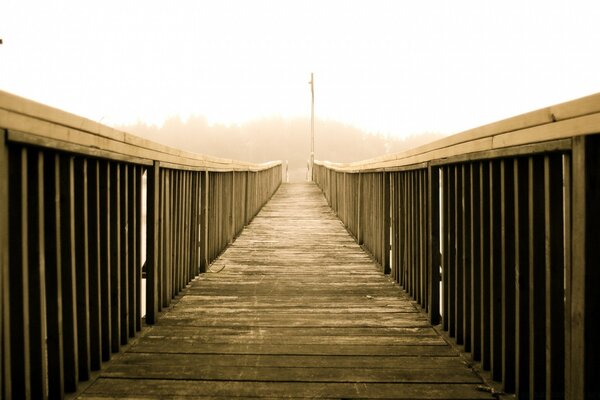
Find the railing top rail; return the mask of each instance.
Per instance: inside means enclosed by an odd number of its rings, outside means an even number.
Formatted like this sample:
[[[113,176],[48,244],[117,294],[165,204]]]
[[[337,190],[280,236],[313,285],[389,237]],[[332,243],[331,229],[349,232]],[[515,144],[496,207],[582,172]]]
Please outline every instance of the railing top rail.
[[[7,141],[18,142],[59,149],[100,157],[125,160],[141,164],[150,164],[156,160],[168,167],[174,168],[219,171],[258,171],[268,169],[281,164],[281,160],[259,164],[202,155],[166,146],[107,126],[62,110],[29,100],[0,90],[0,129],[8,130]]]
[[[337,163],[325,161],[315,161],[315,164],[322,165],[341,172],[355,172],[392,169],[416,165],[447,158],[467,155],[473,153],[505,149],[518,146],[540,144],[581,135],[600,133],[600,92],[586,97],[537,110],[462,132],[404,152],[382,156],[366,160],[350,163]]]

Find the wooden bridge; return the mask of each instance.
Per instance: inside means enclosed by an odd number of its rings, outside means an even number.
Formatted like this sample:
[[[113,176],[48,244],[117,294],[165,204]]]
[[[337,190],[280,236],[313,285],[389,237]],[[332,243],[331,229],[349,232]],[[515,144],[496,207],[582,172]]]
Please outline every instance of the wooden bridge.
[[[468,131],[407,152],[351,164],[315,163],[312,183],[281,185],[282,165],[278,162],[258,165],[196,155],[163,146],[0,91],[0,270],[1,306],[0,386],[3,398],[283,398],[497,398],[514,394],[519,398],[600,398],[600,372],[596,322],[599,299],[594,291],[600,280],[600,105],[600,94],[543,109]]]

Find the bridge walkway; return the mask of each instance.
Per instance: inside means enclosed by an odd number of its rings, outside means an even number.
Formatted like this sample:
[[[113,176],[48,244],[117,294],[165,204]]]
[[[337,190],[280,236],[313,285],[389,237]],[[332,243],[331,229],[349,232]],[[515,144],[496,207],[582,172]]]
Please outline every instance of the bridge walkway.
[[[79,397],[84,398],[226,398],[239,397],[262,398],[356,398],[469,399],[492,398],[491,394],[482,389],[482,380],[428,322],[426,317],[400,288],[380,272],[379,267],[356,243],[329,207],[315,184],[284,184],[252,222],[211,266],[210,271],[197,277],[161,316],[156,325],[146,328],[125,352],[115,357]]]

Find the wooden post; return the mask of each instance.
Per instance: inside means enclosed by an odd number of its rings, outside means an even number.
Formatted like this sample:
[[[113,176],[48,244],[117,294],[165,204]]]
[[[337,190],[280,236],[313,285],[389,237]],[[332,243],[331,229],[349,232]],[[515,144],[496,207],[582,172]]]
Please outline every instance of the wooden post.
[[[11,385],[11,370],[10,365],[11,361],[10,335],[10,327],[9,320],[10,316],[8,279],[9,269],[9,193],[8,189],[9,173],[9,160],[8,147],[6,141],[6,131],[0,128],[0,301],[1,299],[0,311],[0,397],[8,399],[12,397]]]
[[[600,309],[597,292],[600,281],[600,247],[598,238],[600,238],[600,182],[600,135],[573,138],[572,164],[571,244],[571,267],[566,286],[568,290],[566,325],[570,328],[570,341],[566,346],[567,364],[571,366],[566,371],[566,397],[572,399],[594,398],[600,396],[600,361],[597,356],[600,350],[600,343],[596,337],[598,330],[598,317]]]
[[[208,264],[208,203],[209,199],[208,194],[209,192],[208,171],[203,171],[201,178],[201,201],[200,232],[200,273],[206,272]]]
[[[390,183],[390,172],[384,172],[383,175],[383,225],[382,223],[383,231],[383,247],[382,251],[383,255],[382,260],[383,274],[390,274],[390,252],[391,248],[390,241],[390,231],[391,227],[390,212],[390,192],[391,188]]]
[[[427,268],[429,272],[428,291],[428,312],[429,322],[433,325],[437,325],[440,321],[439,303],[440,289],[440,229],[439,211],[440,203],[440,191],[439,168],[429,165],[427,170],[428,176],[428,213],[427,217],[429,238],[428,236],[427,250],[428,256]]]
[[[159,255],[159,203],[160,189],[159,185],[160,175],[160,163],[155,161],[153,167],[148,168],[147,177],[147,209],[146,264],[147,281],[146,298],[146,323],[151,324],[156,323],[159,309],[159,284],[158,280],[160,264]]]
[[[361,212],[362,204],[362,188],[363,174],[358,172],[358,189],[357,193],[358,199],[358,203],[357,212],[358,216],[357,220],[358,222],[356,235],[358,244],[361,245],[363,244],[363,231],[362,233],[363,225],[361,220],[362,216],[362,210]]]

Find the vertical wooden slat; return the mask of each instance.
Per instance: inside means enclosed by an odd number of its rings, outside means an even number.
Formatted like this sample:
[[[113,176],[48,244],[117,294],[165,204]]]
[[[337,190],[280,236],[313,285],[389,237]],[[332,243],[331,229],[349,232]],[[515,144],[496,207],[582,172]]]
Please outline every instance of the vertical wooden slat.
[[[61,249],[62,275],[63,333],[64,368],[65,392],[72,392],[76,390],[78,381],[78,347],[76,286],[75,273],[75,243],[74,198],[74,160],[72,156],[65,156],[61,158],[60,171],[60,196],[61,218],[61,238],[60,243]]]
[[[441,237],[443,241],[442,274],[442,283],[443,287],[442,292],[443,300],[442,304],[443,310],[442,315],[443,329],[449,332],[449,314],[450,316],[449,308],[450,304],[449,297],[449,264],[449,244],[450,240],[449,231],[449,222],[450,198],[449,193],[450,189],[449,184],[450,180],[449,175],[449,167],[447,166],[443,168],[442,181],[442,202],[442,232]]]
[[[9,187],[9,248],[11,249],[9,263],[10,267],[8,279],[10,318],[9,322],[10,332],[10,346],[12,354],[10,367],[11,371],[11,381],[13,396],[22,396],[27,399],[31,398],[30,373],[30,338],[28,326],[29,316],[28,269],[28,187],[27,183],[28,173],[28,151],[24,148],[15,148],[9,155],[10,166]]]
[[[382,250],[383,256],[382,260],[383,272],[385,274],[389,274],[391,270],[390,267],[390,231],[391,227],[390,212],[390,192],[391,188],[390,183],[391,178],[390,173],[383,173],[383,227],[383,237]]]
[[[128,200],[127,205],[128,224],[127,235],[128,262],[126,268],[127,272],[128,290],[127,307],[128,311],[128,333],[130,338],[135,336],[136,328],[136,324],[140,311],[137,307],[137,297],[139,296],[140,286],[137,280],[136,270],[138,269],[139,261],[139,250],[136,244],[139,242],[138,231],[138,192],[137,188],[138,184],[138,167],[134,166],[127,166],[128,172],[128,185],[126,185],[127,195]]]
[[[45,196],[44,212],[45,216],[45,253],[46,287],[47,331],[48,373],[49,394],[50,398],[62,398],[64,390],[64,377],[62,307],[62,281],[60,235],[61,237],[60,198],[60,157],[56,155],[49,155],[45,160],[45,169],[46,175],[44,192]]]
[[[545,247],[544,226],[545,222],[544,201],[544,172],[543,157],[532,155],[529,159],[529,241],[529,316],[530,360],[529,371],[530,397],[534,399],[536,395],[545,392],[545,322],[546,318],[545,311]]]
[[[461,167],[461,174],[462,222],[461,236],[462,246],[461,252],[462,254],[462,271],[463,291],[462,302],[461,306],[463,310],[463,325],[462,330],[464,337],[464,348],[465,352],[472,352],[472,334],[471,330],[472,318],[471,305],[473,302],[473,296],[471,282],[472,273],[471,242],[471,195],[472,189],[470,176],[471,172],[471,164],[463,164]]]
[[[470,169],[470,202],[471,208],[469,233],[471,242],[470,246],[471,252],[471,275],[470,284],[471,300],[470,304],[471,310],[471,355],[473,360],[477,361],[481,360],[481,308],[482,303],[481,296],[481,236],[480,232],[481,228],[481,199],[480,176],[480,167],[479,163],[471,163],[469,167]]]
[[[120,178],[121,165],[117,163],[111,166],[110,177],[110,183],[111,187],[110,196],[110,273],[111,314],[111,351],[115,353],[119,352],[121,340],[121,273],[121,216],[120,199],[121,195]]]
[[[88,161],[85,159],[77,159],[75,162],[75,202],[74,206],[75,214],[74,222],[75,226],[75,246],[76,268],[75,285],[77,289],[77,327],[79,378],[81,380],[89,380],[91,368],[90,323],[89,290],[89,260],[88,221],[89,217],[88,212],[89,201],[88,196]]]
[[[428,254],[429,285],[428,312],[429,320],[430,324],[435,325],[439,323],[440,316],[439,303],[440,295],[439,290],[440,284],[440,232],[439,228],[440,220],[440,206],[439,202],[440,196],[440,185],[439,168],[428,165],[428,215],[427,220],[429,225],[428,230],[429,235],[427,252]]]
[[[129,196],[130,177],[128,172],[129,166],[124,164],[120,166],[119,179],[119,200],[120,219],[119,223],[120,229],[120,247],[119,251],[120,265],[120,289],[119,293],[120,305],[120,344],[123,345],[127,344],[129,336],[129,294],[130,288],[129,269],[130,265],[129,238],[130,231],[129,210],[129,204],[131,200]]]
[[[11,382],[11,370],[10,366],[11,350],[9,345],[10,341],[9,306],[9,289],[8,285],[9,277],[9,194],[8,186],[9,180],[9,158],[8,147],[6,143],[6,131],[0,128],[0,298],[1,302],[0,309],[0,397],[8,398],[12,397]]]
[[[464,207],[463,175],[462,177],[463,165],[455,165],[454,168],[454,233],[454,245],[455,251],[454,256],[454,280],[455,294],[454,299],[455,303],[454,307],[455,311],[455,339],[457,344],[462,345],[464,342],[464,333],[463,329],[464,311],[463,305],[465,288],[464,283],[464,276],[463,269],[464,265],[463,254],[464,247],[462,242],[463,240],[463,225],[464,221],[463,216]]]
[[[490,215],[491,211],[490,206],[490,170],[488,162],[480,162],[480,220],[481,224],[480,235],[480,249],[481,281],[480,283],[481,293],[481,362],[483,370],[489,370],[491,365],[490,360],[490,293],[489,289],[490,283]]]
[[[108,361],[111,356],[111,326],[112,322],[111,313],[111,282],[110,278],[111,272],[111,252],[110,250],[111,236],[109,227],[111,223],[111,163],[104,161],[100,165],[100,191],[101,195],[100,202],[100,261],[101,301],[102,339],[102,361]]]
[[[142,231],[142,206],[145,196],[143,194],[148,192],[144,190],[144,168],[139,165],[136,169],[136,183],[134,191],[136,194],[136,206],[135,243],[135,249],[137,256],[134,265],[134,273],[137,291],[135,296],[136,308],[136,319],[135,323],[136,327],[136,331],[141,331],[142,327],[142,301],[146,301],[142,297],[142,271],[143,261],[145,256],[142,252],[142,244],[143,240]],[[144,225],[145,233],[147,233],[146,223]]]
[[[28,276],[29,284],[29,319],[31,380],[30,382],[32,398],[46,399],[48,395],[47,375],[46,318],[45,295],[45,246],[44,223],[44,156],[43,152],[33,152],[28,158],[28,179],[27,183],[28,205],[28,244],[29,252],[28,256],[29,266]]]
[[[563,155],[563,172],[564,194],[564,223],[565,227],[564,232],[565,238],[564,242],[565,258],[565,313],[564,317],[565,321],[564,333],[565,337],[564,341],[565,345],[565,371],[564,375],[565,383],[565,397],[570,398],[576,393],[572,393],[572,366],[571,351],[573,327],[571,318],[572,302],[573,293],[571,280],[573,276],[572,265],[572,211],[573,180],[572,175],[573,158],[571,153],[567,153]]]
[[[495,381],[500,381],[502,377],[502,285],[502,255],[501,241],[502,225],[501,210],[502,204],[501,187],[500,160],[489,161],[489,175],[490,179],[488,188],[490,195],[490,223],[489,227],[490,255],[490,279],[487,284],[490,292],[490,306],[489,310],[490,324],[490,366],[492,377]]]
[[[515,374],[515,394],[524,399],[529,396],[529,280],[528,268],[529,262],[528,231],[529,227],[528,206],[528,159],[514,159],[514,178],[515,228],[514,232],[515,256]]]
[[[209,198],[208,197],[209,190],[208,172],[206,171],[201,172],[201,198],[200,235],[200,273],[203,273],[207,271],[208,261],[208,207]]]
[[[418,248],[419,256],[419,271],[418,278],[419,282],[418,287],[418,301],[422,307],[425,307],[426,299],[426,294],[425,290],[426,286],[426,278],[425,274],[426,266],[426,257],[425,253],[427,229],[426,214],[427,210],[423,193],[424,183],[423,181],[424,175],[423,171],[417,171],[418,183],[418,203],[419,225],[419,244]]]
[[[89,160],[88,165],[88,251],[89,275],[89,312],[90,334],[90,366],[92,370],[98,370],[101,368],[102,356],[102,333],[101,304],[101,274],[100,270],[101,266],[100,254],[101,250],[100,219],[100,165],[98,160]]]
[[[504,391],[512,393],[515,387],[515,245],[514,241],[515,233],[514,183],[514,162],[510,159],[503,159],[500,164],[501,218],[501,268],[502,274],[501,281],[502,303],[501,318],[502,340],[502,381]]]
[[[446,231],[447,237],[447,252],[448,256],[446,276],[448,283],[447,307],[448,327],[449,334],[452,338],[456,336],[456,275],[455,271],[456,253],[456,243],[455,239],[456,231],[456,177],[456,168],[452,166],[447,167],[448,175],[448,227]]]
[[[562,171],[563,167],[561,154],[551,154],[544,157],[544,185],[545,191],[544,195],[545,225],[545,272],[546,340],[546,399],[561,397],[564,392],[564,273],[564,245],[563,190]]]
[[[153,166],[147,169],[147,206],[146,229],[146,295],[146,322],[151,325],[156,323],[159,310],[159,270],[160,266],[159,253],[160,240],[159,221],[160,211],[159,204],[159,200],[161,193],[161,188],[159,187],[160,177],[160,163],[156,160]]]
[[[358,244],[361,245],[363,244],[363,235],[362,231],[363,227],[362,218],[363,214],[362,210],[363,204],[363,195],[362,191],[363,181],[363,174],[358,172],[358,188],[357,195],[358,193],[357,218],[357,230],[356,235]]]

